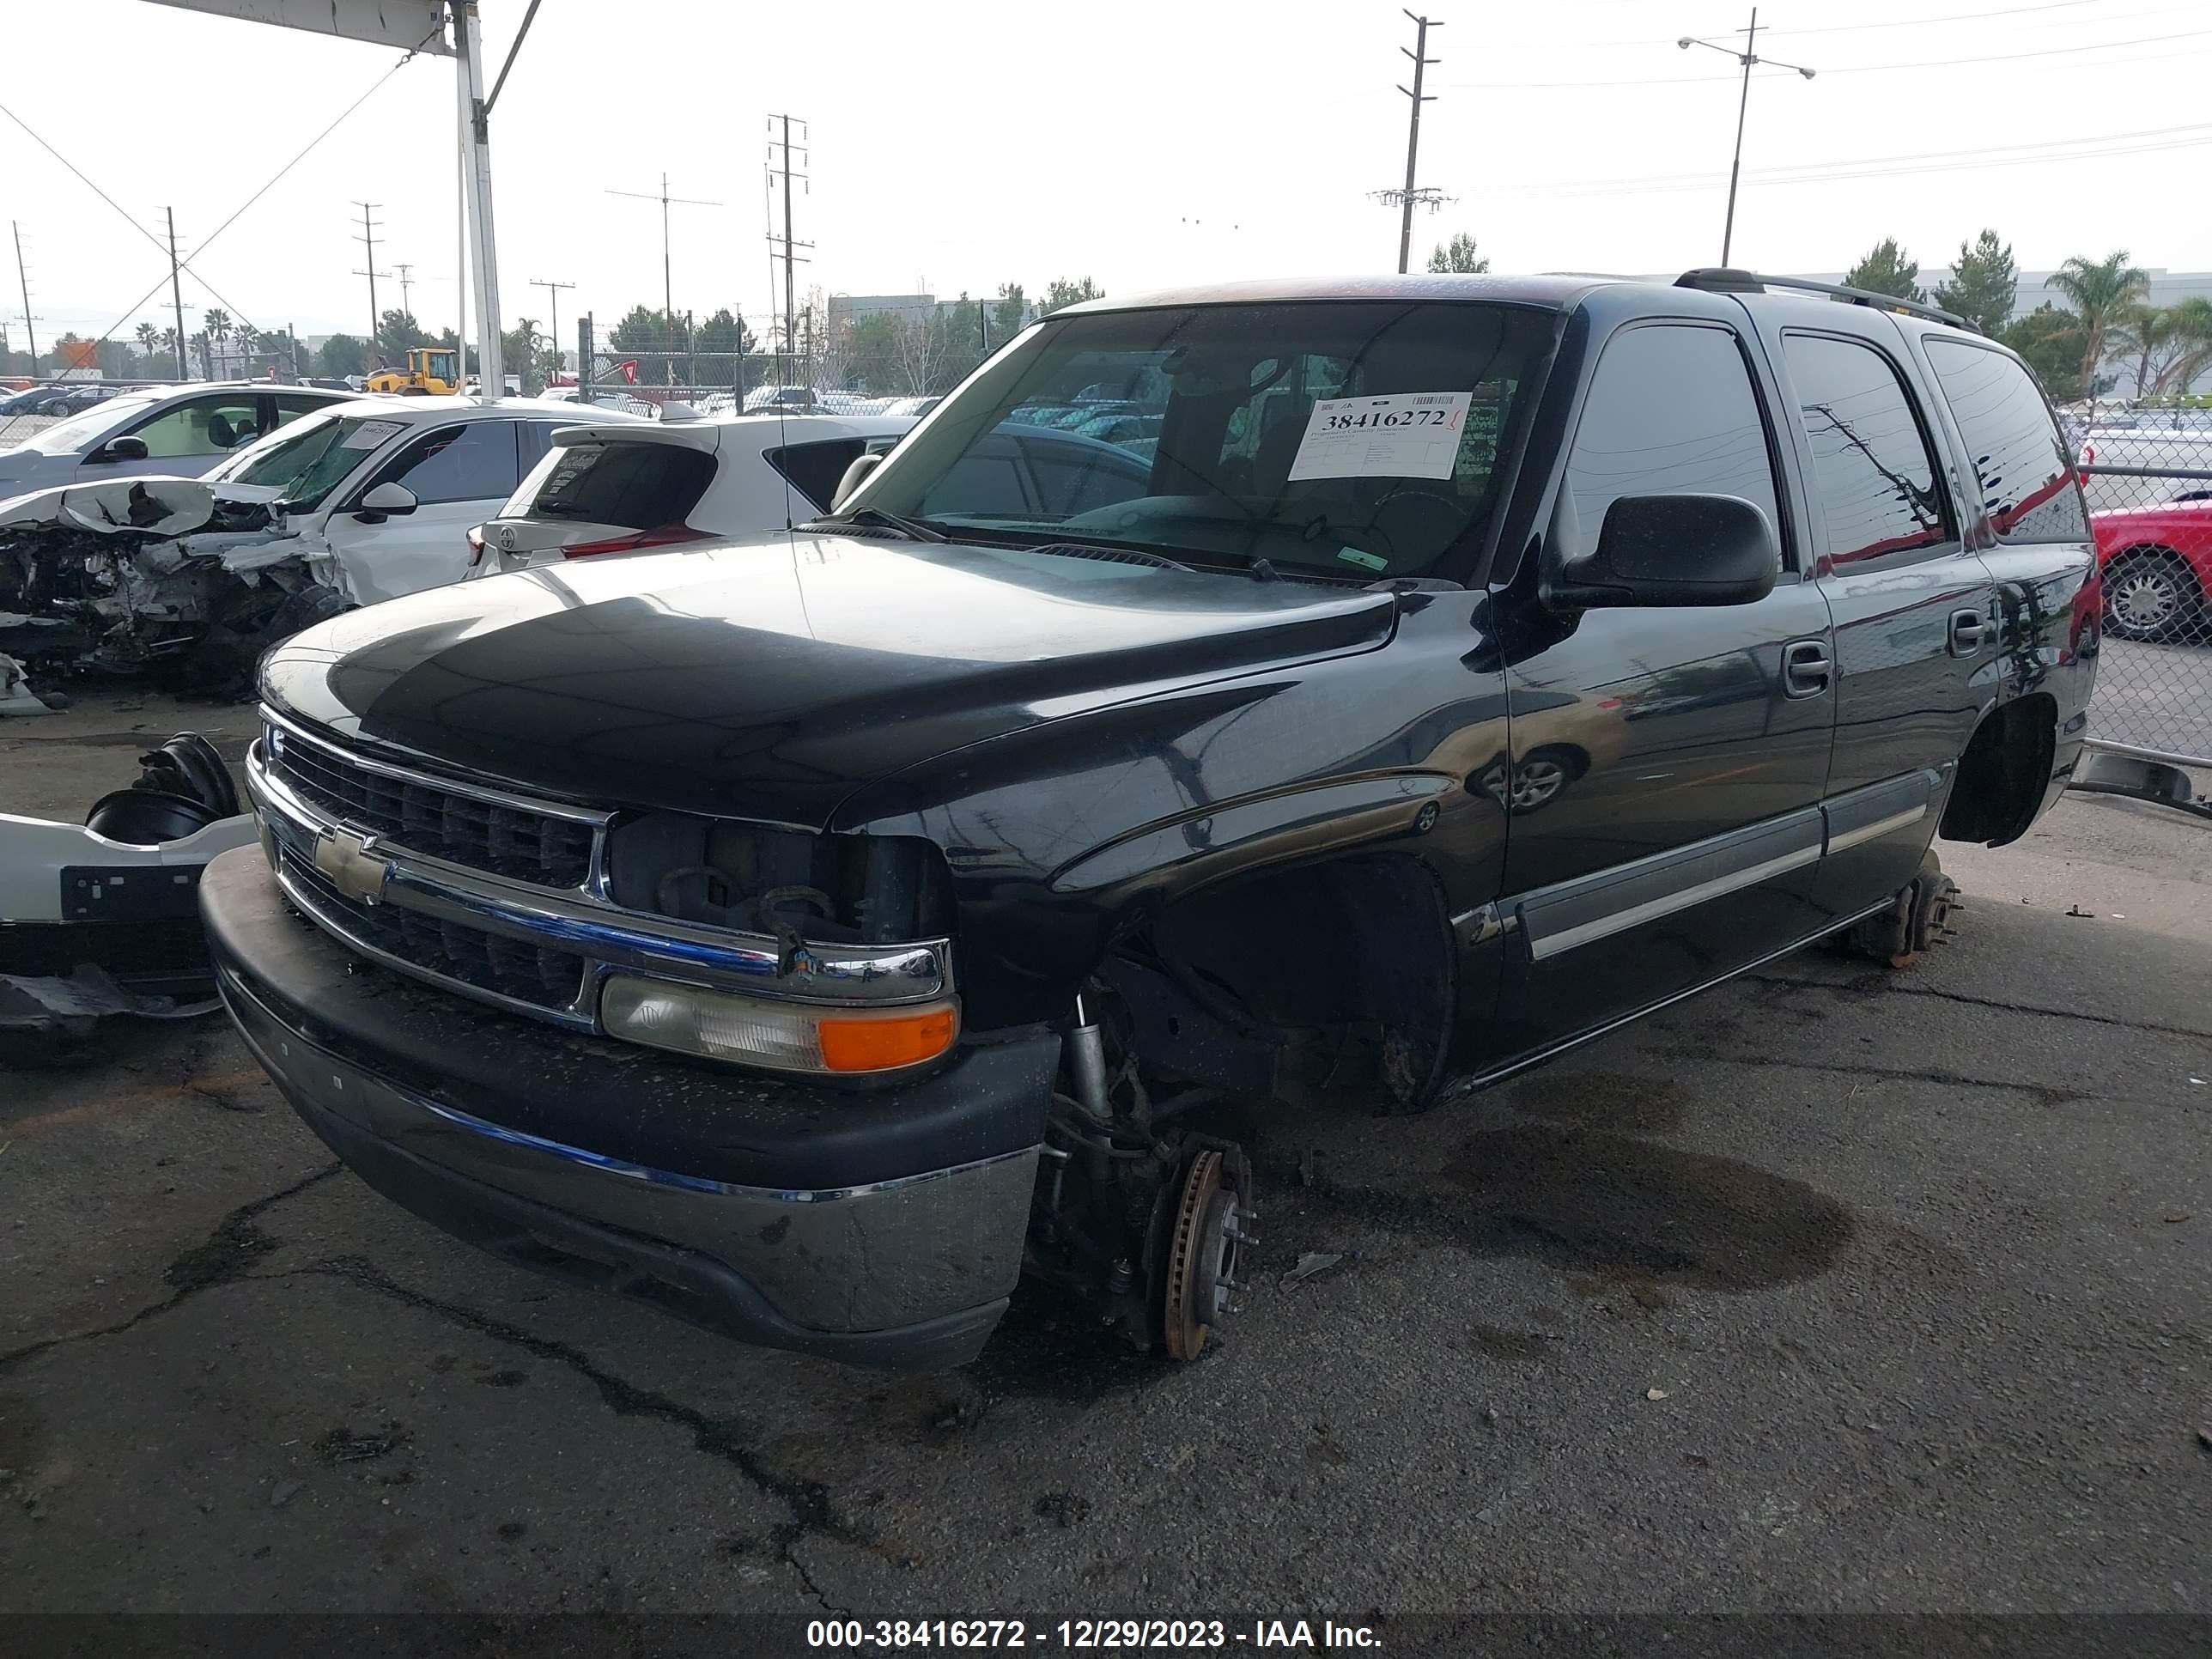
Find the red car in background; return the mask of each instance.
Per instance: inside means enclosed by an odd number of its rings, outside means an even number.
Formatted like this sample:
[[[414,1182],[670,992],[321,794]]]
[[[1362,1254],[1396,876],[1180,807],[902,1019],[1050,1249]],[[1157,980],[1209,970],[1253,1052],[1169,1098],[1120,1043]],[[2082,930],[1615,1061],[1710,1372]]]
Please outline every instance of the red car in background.
[[[2101,512],[2091,517],[2102,577],[2106,632],[2124,639],[2158,642],[2212,643],[2212,614],[2206,611],[2206,598],[2212,593],[2212,499],[2197,499]]]

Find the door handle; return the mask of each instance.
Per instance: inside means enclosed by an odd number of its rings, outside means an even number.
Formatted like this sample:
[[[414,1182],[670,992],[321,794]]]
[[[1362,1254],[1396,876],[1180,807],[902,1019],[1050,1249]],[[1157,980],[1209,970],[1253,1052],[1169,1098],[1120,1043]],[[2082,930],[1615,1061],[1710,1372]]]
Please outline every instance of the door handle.
[[[1824,641],[1797,641],[1785,646],[1783,667],[1784,695],[1795,699],[1819,696],[1828,690],[1832,674],[1832,665]]]
[[[1986,626],[1982,612],[1974,609],[1961,609],[1952,612],[1948,621],[1948,647],[1950,654],[1958,658],[1978,654],[1984,639]]]

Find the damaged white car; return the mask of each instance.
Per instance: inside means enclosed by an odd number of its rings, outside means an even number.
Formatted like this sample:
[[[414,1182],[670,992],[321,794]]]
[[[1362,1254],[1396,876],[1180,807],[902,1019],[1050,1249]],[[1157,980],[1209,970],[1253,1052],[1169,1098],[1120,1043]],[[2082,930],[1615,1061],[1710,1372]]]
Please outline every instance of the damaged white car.
[[[160,672],[182,688],[220,693],[238,690],[264,647],[332,612],[459,580],[469,568],[468,529],[494,514],[550,445],[553,431],[577,422],[577,405],[525,398],[486,404],[460,398],[351,400],[296,420],[234,455],[203,479],[143,477],[52,489],[0,502],[0,649],[43,673]],[[594,409],[595,425],[625,417]]]

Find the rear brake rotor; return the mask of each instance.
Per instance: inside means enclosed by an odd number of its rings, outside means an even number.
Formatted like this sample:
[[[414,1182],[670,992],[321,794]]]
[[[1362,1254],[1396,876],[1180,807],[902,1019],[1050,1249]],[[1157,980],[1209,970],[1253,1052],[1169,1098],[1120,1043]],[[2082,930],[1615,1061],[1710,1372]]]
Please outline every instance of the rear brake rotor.
[[[1161,1304],[1165,1346],[1171,1358],[1193,1359],[1202,1349],[1213,1326],[1230,1310],[1230,1292],[1241,1288],[1235,1277],[1244,1235],[1239,1224],[1238,1194],[1224,1182],[1224,1162],[1221,1152],[1210,1148],[1199,1152],[1189,1163],[1170,1221]]]

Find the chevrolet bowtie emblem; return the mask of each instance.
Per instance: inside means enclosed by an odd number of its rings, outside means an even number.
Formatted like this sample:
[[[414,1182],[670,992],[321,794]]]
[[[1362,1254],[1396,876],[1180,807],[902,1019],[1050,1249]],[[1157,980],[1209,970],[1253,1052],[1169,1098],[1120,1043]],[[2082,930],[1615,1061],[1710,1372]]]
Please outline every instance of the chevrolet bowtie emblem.
[[[380,854],[371,851],[367,839],[341,829],[324,831],[316,841],[314,860],[316,868],[342,896],[374,904],[382,899],[388,864]]]

